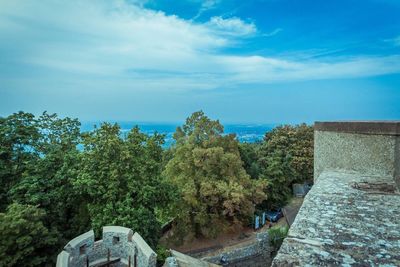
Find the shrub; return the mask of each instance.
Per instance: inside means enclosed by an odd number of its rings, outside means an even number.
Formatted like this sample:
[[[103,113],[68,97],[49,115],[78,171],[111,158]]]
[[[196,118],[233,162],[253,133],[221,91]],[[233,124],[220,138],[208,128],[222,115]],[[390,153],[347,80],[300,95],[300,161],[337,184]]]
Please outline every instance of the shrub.
[[[286,237],[288,233],[288,227],[286,226],[275,226],[268,230],[269,238],[269,240],[270,244],[276,251],[279,250],[284,238],[286,238]]]

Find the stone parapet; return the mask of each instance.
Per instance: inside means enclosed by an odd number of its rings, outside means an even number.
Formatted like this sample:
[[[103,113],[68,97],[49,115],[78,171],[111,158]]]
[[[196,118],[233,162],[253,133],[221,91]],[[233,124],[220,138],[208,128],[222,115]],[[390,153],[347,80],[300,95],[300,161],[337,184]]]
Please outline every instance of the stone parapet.
[[[274,266],[400,266],[400,222],[399,218],[400,208],[399,176],[400,172],[400,122],[316,122],[315,127],[314,164],[315,184],[305,198],[304,202],[281,247],[273,262]]]
[[[315,128],[314,149],[314,177],[316,181],[320,174],[325,170],[346,170],[373,175],[378,174],[392,176],[399,187],[400,185],[400,121],[377,121],[375,122],[316,122],[314,128]]]

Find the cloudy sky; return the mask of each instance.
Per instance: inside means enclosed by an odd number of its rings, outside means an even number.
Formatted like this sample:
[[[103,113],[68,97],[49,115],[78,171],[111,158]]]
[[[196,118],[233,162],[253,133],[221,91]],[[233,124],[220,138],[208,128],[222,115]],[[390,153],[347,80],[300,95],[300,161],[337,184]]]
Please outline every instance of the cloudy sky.
[[[214,118],[218,118],[227,123],[293,123],[320,120],[400,119],[400,1],[394,0],[211,0],[98,0],[94,1],[20,0],[0,0],[0,117],[21,110],[38,114],[45,110],[65,116],[77,117],[83,120],[119,120],[165,122],[180,122],[192,112],[201,109]]]

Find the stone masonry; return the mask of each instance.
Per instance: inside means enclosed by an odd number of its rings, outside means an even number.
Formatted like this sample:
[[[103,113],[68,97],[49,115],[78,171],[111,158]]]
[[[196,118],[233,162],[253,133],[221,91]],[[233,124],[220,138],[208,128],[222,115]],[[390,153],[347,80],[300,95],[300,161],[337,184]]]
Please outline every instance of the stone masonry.
[[[65,246],[63,251],[58,255],[56,267],[69,267],[104,266],[110,260],[110,266],[117,267],[133,266],[140,267],[155,267],[157,255],[142,238],[138,233],[133,234],[132,230],[128,228],[117,226],[105,226],[103,230],[102,240],[95,241],[93,229],[73,239]]]
[[[257,233],[255,242],[246,246],[233,249],[223,252],[215,256],[209,257],[202,257],[202,260],[213,263],[217,264],[221,264],[220,259],[224,256],[227,261],[224,266],[235,267],[261,267],[268,266],[271,262],[271,249],[269,245],[269,236],[267,232]]]
[[[400,196],[399,185],[400,155],[399,145],[400,139],[400,122],[331,122],[327,123],[315,123],[315,184],[305,198],[304,202],[279,251],[273,262],[273,266],[400,266]]]

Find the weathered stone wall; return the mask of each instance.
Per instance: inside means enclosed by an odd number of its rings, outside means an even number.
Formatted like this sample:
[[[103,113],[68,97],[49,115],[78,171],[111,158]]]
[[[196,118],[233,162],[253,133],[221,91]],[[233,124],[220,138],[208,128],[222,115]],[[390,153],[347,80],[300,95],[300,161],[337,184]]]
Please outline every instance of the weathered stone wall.
[[[257,267],[261,267],[268,266],[268,263],[271,262],[271,249],[269,245],[269,237],[267,233],[258,233],[256,237],[256,241],[248,246],[237,248],[232,250],[226,251],[216,256],[210,257],[203,257],[202,260],[213,263],[217,264],[221,264],[220,260],[223,255],[227,260],[227,264],[223,266]]]
[[[396,166],[395,162],[397,161],[395,150],[399,138],[395,136],[383,135],[372,135],[348,133],[320,131],[315,131],[314,143],[314,176],[317,180],[323,170],[347,170],[356,171],[368,174],[378,174],[394,176]]]
[[[394,189],[395,185],[392,177],[379,175],[375,176],[346,171],[324,171],[305,198],[304,202],[281,247],[278,254],[274,259],[273,266],[277,267],[284,266],[393,266],[400,266],[400,193]],[[369,184],[373,185],[378,183],[386,185],[394,190],[383,190],[373,188],[364,190],[356,185]]]
[[[170,250],[171,254],[171,256],[167,258],[163,266],[164,267],[216,267],[221,266],[209,262],[198,259],[192,257],[179,252],[178,251]]]
[[[95,266],[107,262],[109,254],[111,260],[119,259],[119,261],[111,265],[114,267],[129,266],[129,260],[132,267],[136,258],[138,267],[156,267],[156,254],[139,235],[138,233],[133,234],[132,230],[128,228],[116,226],[107,226],[103,228],[103,239],[95,242],[93,230],[79,236],[70,241],[64,248],[64,250],[58,255],[56,267],[87,267],[87,260],[89,260],[89,266]]]
[[[94,243],[94,239],[95,241],[93,229],[77,237],[72,240],[64,247],[64,251],[68,253],[69,263],[73,266],[86,266],[86,255],[91,255],[95,253],[94,249],[95,249]],[[64,253],[64,257],[66,256]],[[64,267],[66,266],[61,266]]]
[[[281,247],[273,262],[273,266],[400,266],[400,193],[399,189],[400,159],[400,122],[341,122],[337,123],[315,123],[315,140],[314,153],[315,165],[315,184],[305,198],[304,202]]]
[[[138,256],[138,266],[156,266],[157,260],[157,256],[154,252],[142,238],[138,233],[134,233],[133,240],[136,245],[137,252]]]

